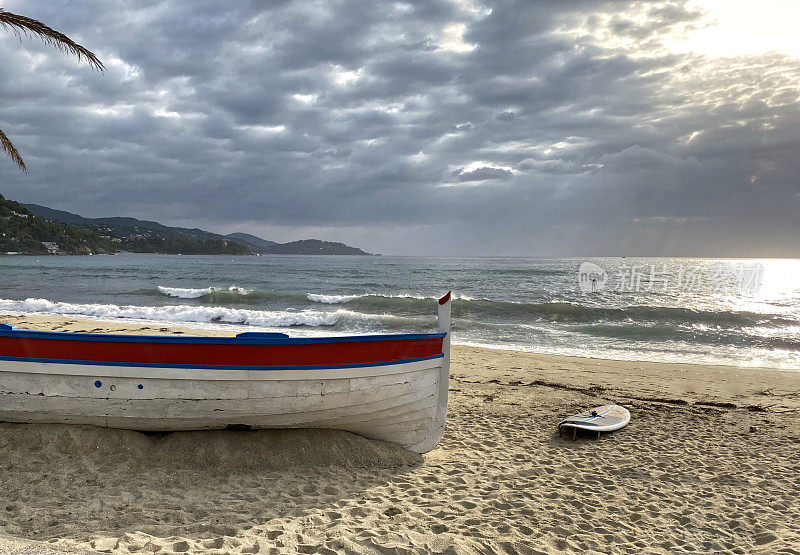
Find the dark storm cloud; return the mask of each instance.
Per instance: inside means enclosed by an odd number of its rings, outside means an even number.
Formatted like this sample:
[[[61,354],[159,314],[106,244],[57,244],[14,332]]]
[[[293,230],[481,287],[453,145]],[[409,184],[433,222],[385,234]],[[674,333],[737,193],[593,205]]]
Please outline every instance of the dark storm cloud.
[[[0,35],[0,128],[15,140],[32,172],[22,176],[9,161],[0,165],[3,195],[94,216],[128,215],[226,232],[240,230],[285,240],[311,235],[353,242],[372,251],[483,254],[798,254],[800,203],[797,106],[800,65],[796,59],[776,54],[726,60],[673,52],[664,46],[670,35],[706,25],[701,13],[680,2],[507,1],[479,3],[448,1],[410,2],[204,2],[100,0],[93,2],[6,2],[3,7],[44,21],[94,50],[109,68],[103,76],[31,40]]]

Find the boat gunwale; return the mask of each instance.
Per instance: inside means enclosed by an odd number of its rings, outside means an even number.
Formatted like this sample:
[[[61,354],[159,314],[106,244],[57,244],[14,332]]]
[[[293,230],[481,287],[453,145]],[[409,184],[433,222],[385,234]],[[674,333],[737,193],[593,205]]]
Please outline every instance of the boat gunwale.
[[[127,342],[134,343],[163,343],[240,345],[305,345],[319,343],[330,343],[372,341],[394,341],[445,338],[446,333],[440,332],[402,334],[379,334],[344,336],[310,337],[255,337],[190,336],[172,336],[129,334],[108,334],[102,333],[51,331],[28,330],[13,328],[11,329],[0,329],[0,338],[26,338],[79,341]]]

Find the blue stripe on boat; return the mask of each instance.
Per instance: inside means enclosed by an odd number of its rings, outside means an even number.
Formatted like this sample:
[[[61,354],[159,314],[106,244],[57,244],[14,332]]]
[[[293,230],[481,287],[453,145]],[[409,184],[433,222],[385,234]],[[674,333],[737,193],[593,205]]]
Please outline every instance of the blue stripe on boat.
[[[286,370],[342,369],[392,365],[430,360],[444,357],[442,353],[426,357],[392,361],[337,365],[278,366],[239,366],[217,365],[175,364],[151,363],[136,363],[84,360],[17,357],[0,356],[0,360],[9,361],[91,365],[104,366],[167,368],[194,369],[231,370],[248,370],[263,371]]]

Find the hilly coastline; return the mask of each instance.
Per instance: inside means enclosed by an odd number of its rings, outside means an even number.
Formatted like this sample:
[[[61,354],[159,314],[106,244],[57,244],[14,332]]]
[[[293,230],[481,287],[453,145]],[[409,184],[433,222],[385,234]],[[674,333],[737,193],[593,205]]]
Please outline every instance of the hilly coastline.
[[[346,255],[370,255],[360,249],[340,243],[308,239],[281,244],[244,233],[221,235],[200,229],[167,226],[156,222],[127,217],[87,218],[80,215],[35,204],[25,204],[6,199],[0,194],[0,254],[108,254],[125,251],[138,253],[246,255],[253,254]]]

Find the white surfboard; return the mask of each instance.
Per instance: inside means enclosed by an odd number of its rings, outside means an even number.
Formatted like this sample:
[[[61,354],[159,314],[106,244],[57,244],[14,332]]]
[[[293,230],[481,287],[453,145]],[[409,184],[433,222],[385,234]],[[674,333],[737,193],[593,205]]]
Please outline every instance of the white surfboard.
[[[611,432],[625,427],[630,422],[630,413],[626,408],[619,405],[603,405],[566,418],[558,424],[559,434],[565,429],[573,429],[573,439],[578,430],[587,430],[597,432],[599,438],[600,432]]]

